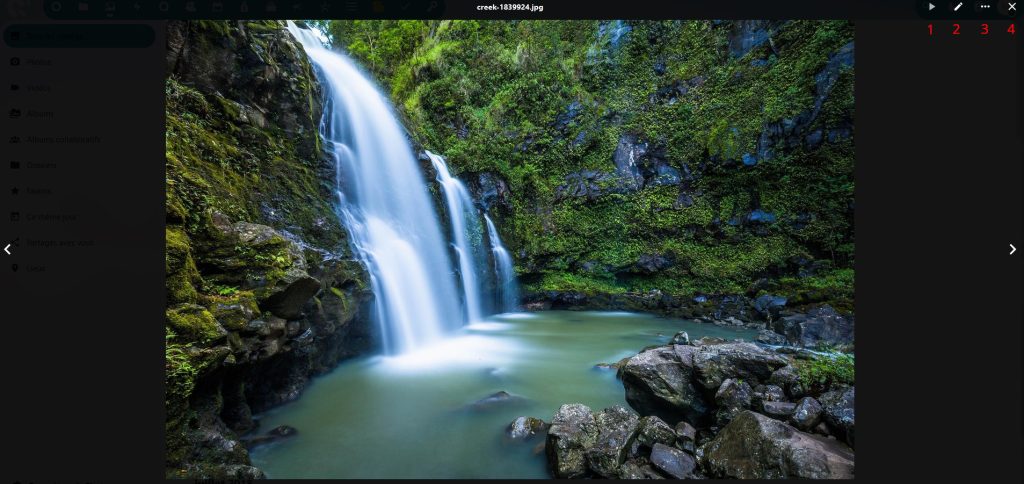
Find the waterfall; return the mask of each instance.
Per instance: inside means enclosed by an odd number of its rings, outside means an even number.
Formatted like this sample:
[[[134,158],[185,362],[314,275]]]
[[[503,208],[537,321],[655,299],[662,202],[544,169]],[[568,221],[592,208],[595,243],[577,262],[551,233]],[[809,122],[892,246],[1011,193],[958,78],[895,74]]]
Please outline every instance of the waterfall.
[[[449,216],[453,243],[458,259],[467,317],[472,322],[481,320],[483,310],[481,306],[480,287],[484,281],[478,271],[481,261],[478,248],[482,246],[482,229],[469,192],[461,181],[451,176],[444,158],[439,155],[426,151],[437,173],[436,179],[441,185],[445,198]]]
[[[502,244],[498,233],[490,217],[485,213],[484,217],[486,222],[494,266],[498,307],[501,312],[513,312],[518,310],[519,300],[517,283],[511,256]]]
[[[327,151],[335,157],[339,217],[349,233],[353,250],[368,268],[385,347],[387,353],[401,353],[436,340],[464,323],[457,287],[445,241],[422,174],[404,132],[391,109],[390,104],[369,79],[347,57],[326,48],[316,34],[288,22],[288,29],[300,42],[314,66],[325,91],[325,102],[320,129]]]

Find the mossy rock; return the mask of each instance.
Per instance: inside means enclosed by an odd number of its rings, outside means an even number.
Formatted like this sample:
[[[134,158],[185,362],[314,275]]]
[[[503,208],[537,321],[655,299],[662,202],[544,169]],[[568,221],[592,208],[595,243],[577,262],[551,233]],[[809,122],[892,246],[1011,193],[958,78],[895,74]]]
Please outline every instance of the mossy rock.
[[[212,313],[205,307],[195,304],[181,304],[165,310],[167,326],[177,335],[189,341],[208,342],[215,342],[225,337],[227,333],[224,328],[220,326]]]
[[[166,249],[165,256],[165,268],[168,305],[183,303],[196,303],[197,295],[196,286],[202,284],[202,279],[193,259],[188,237],[181,228],[168,226],[165,230]]]
[[[217,322],[228,331],[240,331],[246,328],[248,322],[260,316],[260,311],[255,297],[251,291],[240,291],[230,295],[216,295],[206,296],[204,301]]]

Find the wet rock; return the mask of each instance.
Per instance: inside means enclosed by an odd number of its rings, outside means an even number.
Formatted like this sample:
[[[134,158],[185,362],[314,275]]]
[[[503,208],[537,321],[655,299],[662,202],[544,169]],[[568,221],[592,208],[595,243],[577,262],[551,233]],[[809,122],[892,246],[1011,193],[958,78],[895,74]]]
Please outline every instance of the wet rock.
[[[786,305],[788,300],[784,297],[765,294],[756,298],[753,303],[755,310],[764,317],[773,319],[778,318],[782,310]]]
[[[598,432],[593,445],[585,451],[585,456],[587,465],[591,471],[603,477],[614,478],[618,475],[618,468],[626,460],[631,445],[636,437],[639,418],[634,412],[618,405],[605,409],[595,414],[594,419]]]
[[[670,342],[671,344],[680,345],[690,345],[690,339],[688,333],[685,331],[680,331],[673,336]]]
[[[703,421],[707,417],[710,410],[702,392],[695,383],[694,355],[698,347],[678,345],[671,345],[649,349],[633,357],[622,367],[621,376],[625,390],[626,401],[641,414],[657,416],[666,422],[674,424],[684,419],[693,422]]]
[[[653,466],[670,476],[677,479],[683,479],[691,476],[696,466],[694,458],[688,454],[678,449],[658,443],[653,447],[650,459]]]
[[[557,478],[576,478],[585,476],[587,472],[585,453],[588,448],[592,447],[597,438],[598,430],[595,419],[589,407],[581,404],[564,404],[556,411],[549,428],[545,447],[549,465],[552,475]]]
[[[785,390],[786,394],[792,399],[798,399],[804,396],[806,391],[801,382],[799,375],[793,366],[787,365],[773,372],[768,381],[768,383],[775,385]]]
[[[695,428],[687,422],[683,421],[678,423],[674,429],[679,447],[688,452],[692,453],[695,451],[695,447],[697,432]]]
[[[274,428],[262,435],[248,439],[243,439],[243,443],[250,449],[259,446],[275,442],[296,436],[299,432],[294,428],[286,425],[282,425]]]
[[[619,469],[618,479],[664,479],[661,475],[648,464],[637,460],[631,460],[622,464]]]
[[[669,425],[659,418],[655,416],[645,416],[640,419],[638,427],[637,440],[642,446],[651,447],[657,443],[668,445],[672,445],[677,439],[676,432]]]
[[[768,345],[785,345],[787,342],[786,337],[771,330],[761,330],[755,338],[755,342],[756,342]]]
[[[786,401],[787,398],[783,389],[775,385],[767,384],[769,385],[759,385],[754,388],[751,404],[752,408],[757,409],[763,408],[763,404],[767,402],[777,402]]]
[[[802,432],[782,422],[746,410],[735,418],[710,442],[703,448],[702,466],[712,477],[750,479],[776,479],[797,478],[820,479],[842,479],[854,477],[854,453],[849,447],[836,441]]]
[[[747,54],[751,50],[763,44],[769,40],[772,22],[764,20],[744,20],[732,22],[732,29],[729,36],[729,52],[732,57],[741,57]]]
[[[802,431],[809,431],[818,425],[821,420],[822,406],[817,400],[811,397],[805,397],[798,402],[791,418],[791,423]]]
[[[505,435],[511,439],[516,440],[526,440],[538,435],[543,434],[547,428],[547,424],[543,420],[532,417],[520,416],[510,423],[506,429]]]
[[[723,338],[711,336],[705,336],[691,342],[693,346],[706,346],[724,344],[730,342]]]
[[[733,418],[740,412],[750,407],[753,390],[746,382],[730,378],[725,380],[718,389],[715,395],[715,401],[718,408],[716,412],[716,421],[719,426],[724,425]]]
[[[727,378],[738,378],[746,381],[759,383],[767,381],[774,371],[786,365],[787,361],[780,356],[770,353],[751,343],[728,343],[724,344],[698,347],[692,356],[693,365],[697,370],[700,383],[707,389],[717,389]]]
[[[854,387],[831,390],[821,395],[819,400],[823,408],[823,414],[824,420],[837,436],[843,439],[850,447],[854,447],[855,410],[854,409],[855,391]]]
[[[640,256],[636,264],[637,268],[641,273],[652,274],[662,271],[671,267],[673,263],[671,259],[659,254],[645,254]]]
[[[761,407],[764,414],[772,418],[779,420],[788,420],[796,410],[797,404],[789,402],[764,402]]]
[[[616,173],[623,183],[625,188],[630,191],[643,187],[643,178],[641,174],[639,165],[647,153],[648,149],[647,143],[640,141],[635,135],[629,134],[623,134],[620,138],[613,156],[613,160],[616,167]]]
[[[835,346],[842,345],[852,345],[854,341],[854,320],[852,316],[841,315],[828,305],[813,309],[804,314],[800,314],[783,317],[774,323],[775,332],[783,334],[791,345],[804,347],[813,347],[823,344]]]
[[[574,100],[566,107],[564,112],[560,113],[556,118],[554,124],[555,129],[563,131],[577,118],[582,111],[583,105],[578,100]]]
[[[468,405],[466,408],[475,411],[485,411],[500,407],[506,407],[512,405],[525,403],[526,399],[521,396],[511,394],[505,391],[499,391],[480,399]]]

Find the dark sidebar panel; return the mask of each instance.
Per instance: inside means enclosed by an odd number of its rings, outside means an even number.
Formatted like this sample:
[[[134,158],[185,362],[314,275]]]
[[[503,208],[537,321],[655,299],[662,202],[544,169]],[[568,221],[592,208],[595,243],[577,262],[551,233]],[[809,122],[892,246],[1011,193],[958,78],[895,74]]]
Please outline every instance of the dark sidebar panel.
[[[5,381],[4,400],[9,435],[15,436],[3,458],[4,477],[82,482],[108,477],[112,460],[123,466],[123,475],[150,476],[163,465],[159,451],[144,459],[137,457],[139,446],[159,446],[162,439],[162,398],[161,386],[147,383],[163,370],[162,346],[164,210],[164,30],[161,22],[48,22],[41,2],[3,2],[0,80],[0,250],[0,297],[4,347],[0,359]],[[100,445],[109,459],[97,459],[94,451],[78,452]],[[45,478],[38,470],[50,469]]]
[[[858,431],[858,463],[877,462],[893,478],[1007,482],[1007,476],[1021,476],[1022,357],[1024,337],[1022,247],[1022,183],[1024,179],[1021,130],[1022,35],[1007,32],[1010,21],[989,21],[986,35],[984,21],[920,19],[916,21],[858,21],[857,42],[857,243],[858,351],[866,360],[881,354],[885,361],[858,366],[858,380],[865,384],[857,405],[862,430]],[[987,424],[956,424],[956,407],[966,388],[986,389],[978,401]],[[892,459],[886,438],[912,435],[921,442],[940,442],[956,432],[955,445],[904,447],[906,467],[882,463]],[[927,412],[949,416],[947,422],[893,415],[893,403],[923,395],[914,405],[938,405]],[[913,462],[986,462],[990,465],[936,465],[925,471]],[[903,427],[897,432],[886,431],[892,425]]]

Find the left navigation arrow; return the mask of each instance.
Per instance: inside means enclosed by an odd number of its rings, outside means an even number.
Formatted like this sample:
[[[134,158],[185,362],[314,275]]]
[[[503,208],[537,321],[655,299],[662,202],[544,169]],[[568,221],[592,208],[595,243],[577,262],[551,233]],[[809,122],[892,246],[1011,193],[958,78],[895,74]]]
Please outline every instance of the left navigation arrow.
[[[10,251],[11,244],[7,244],[4,248],[4,252],[8,255],[12,255],[12,253]]]

